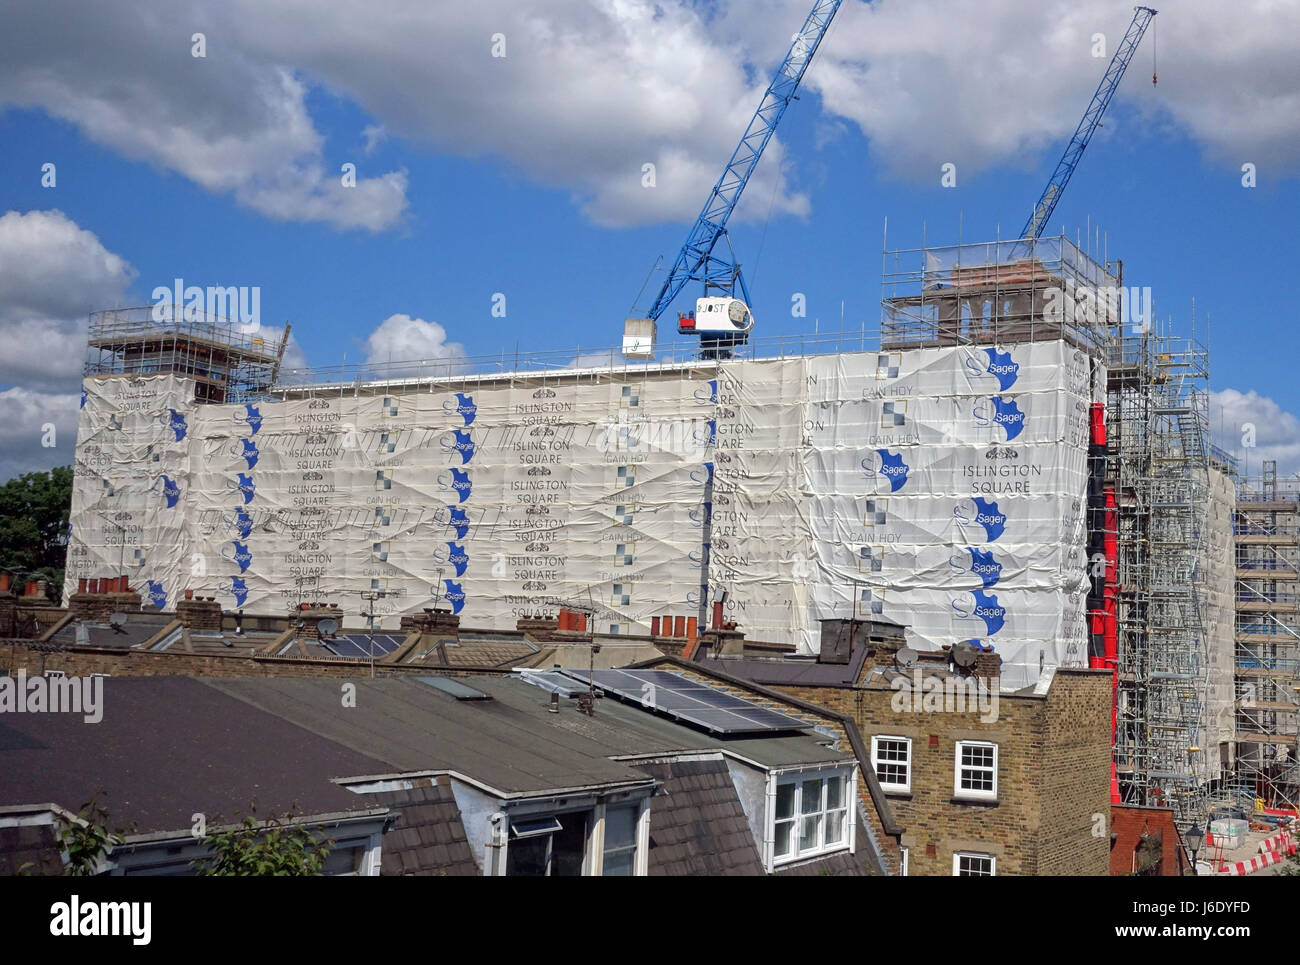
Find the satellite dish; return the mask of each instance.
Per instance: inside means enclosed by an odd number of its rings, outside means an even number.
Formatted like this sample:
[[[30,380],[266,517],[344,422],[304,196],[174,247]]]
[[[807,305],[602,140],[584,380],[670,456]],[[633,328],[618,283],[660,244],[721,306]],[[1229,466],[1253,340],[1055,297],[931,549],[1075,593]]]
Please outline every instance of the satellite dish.
[[[113,612],[109,617],[108,621],[111,627],[122,627],[127,623],[128,617],[126,613],[122,612]]]
[[[903,647],[896,653],[895,658],[896,665],[901,669],[907,670],[913,667],[916,663],[919,657],[918,652],[909,647]]]
[[[321,619],[317,624],[318,633],[322,635],[331,636],[337,632],[339,628],[338,621],[332,618]]]
[[[980,649],[970,641],[961,641],[951,647],[951,654],[954,664],[967,669],[975,664]]]

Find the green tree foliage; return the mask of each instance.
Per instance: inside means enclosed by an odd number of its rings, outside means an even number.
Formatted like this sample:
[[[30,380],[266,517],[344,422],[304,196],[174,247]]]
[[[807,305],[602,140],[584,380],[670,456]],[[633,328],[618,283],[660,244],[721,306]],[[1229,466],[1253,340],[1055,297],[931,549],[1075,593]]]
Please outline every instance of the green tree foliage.
[[[68,855],[64,874],[70,876],[92,876],[100,873],[100,861],[114,845],[120,842],[122,836],[107,829],[107,809],[94,798],[82,806],[77,816],[82,822],[68,822],[62,825],[57,836],[61,849]]]
[[[72,468],[64,466],[44,472],[29,473],[12,479],[0,486],[0,568],[18,573],[21,579],[48,579],[53,591],[62,594],[73,478]]]
[[[206,839],[211,849],[211,856],[193,860],[196,875],[206,876],[320,876],[334,839],[321,840],[300,825],[292,823],[292,816],[287,812],[282,819],[273,818],[262,826],[250,815],[238,826],[210,833]]]

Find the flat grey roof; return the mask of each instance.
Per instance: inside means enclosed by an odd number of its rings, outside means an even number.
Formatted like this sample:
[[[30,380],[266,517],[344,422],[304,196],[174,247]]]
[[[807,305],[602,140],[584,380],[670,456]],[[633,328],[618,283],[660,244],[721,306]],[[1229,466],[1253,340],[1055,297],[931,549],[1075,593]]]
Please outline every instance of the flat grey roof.
[[[506,794],[531,794],[593,786],[645,782],[647,774],[610,757],[646,757],[725,750],[769,768],[850,761],[853,755],[822,746],[826,739],[799,733],[732,739],[704,733],[611,698],[597,698],[594,718],[578,713],[576,699],[562,700],[558,715],[548,712],[549,692],[520,680],[487,675],[456,678],[458,682],[491,695],[491,700],[462,701],[414,678],[357,679],[355,707],[343,707],[339,679],[291,678],[207,679],[207,685],[356,751],[387,762],[390,773],[451,770]]]

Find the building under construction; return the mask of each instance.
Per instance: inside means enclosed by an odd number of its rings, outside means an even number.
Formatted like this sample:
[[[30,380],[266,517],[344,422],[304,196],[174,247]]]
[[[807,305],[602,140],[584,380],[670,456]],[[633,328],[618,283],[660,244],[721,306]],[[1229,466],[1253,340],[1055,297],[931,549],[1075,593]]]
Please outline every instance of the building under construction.
[[[1258,814],[1293,815],[1300,806],[1300,768],[1297,739],[1300,722],[1300,481],[1294,478],[1278,480],[1276,461],[1265,461],[1261,476],[1243,480],[1238,487],[1236,509],[1235,601],[1236,605],[1236,694],[1235,770],[1231,790],[1240,803]]]
[[[153,320],[147,308],[93,319],[78,447],[67,586],[84,577],[123,572],[160,607],[189,589],[237,610],[278,612],[306,601],[333,600],[386,626],[431,604],[450,608],[483,627],[513,627],[517,618],[570,605],[588,609],[602,633],[645,633],[656,616],[702,615],[715,600],[754,638],[816,650],[820,621],[851,614],[903,623],[914,649],[978,647],[1002,656],[1004,688],[1036,687],[1053,666],[1096,666],[1115,672],[1115,800],[1173,806],[1188,824],[1229,788],[1233,738],[1231,482],[1212,462],[1205,415],[1206,352],[1194,343],[1124,329],[1113,270],[1064,237],[886,252],[882,327],[814,338],[753,339],[731,359],[702,359],[679,345],[656,346],[649,359],[562,352],[281,372],[281,342],[253,337],[221,319]],[[1285,775],[1286,759],[1236,752],[1263,773]],[[1271,677],[1270,689],[1261,726],[1285,727]],[[1270,636],[1268,660],[1296,663]],[[1293,584],[1269,600],[1294,601]]]

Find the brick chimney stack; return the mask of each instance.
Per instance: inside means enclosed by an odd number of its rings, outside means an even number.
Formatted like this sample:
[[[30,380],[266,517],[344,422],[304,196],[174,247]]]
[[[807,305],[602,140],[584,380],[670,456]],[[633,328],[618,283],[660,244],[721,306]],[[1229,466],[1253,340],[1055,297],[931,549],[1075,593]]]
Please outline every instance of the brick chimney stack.
[[[192,630],[219,631],[222,626],[222,610],[220,604],[213,598],[195,597],[187,589],[185,598],[176,603],[176,615],[185,629]]]
[[[341,628],[343,614],[337,604],[318,602],[302,604],[297,608],[290,611],[290,616],[295,625],[296,634],[299,638],[320,639],[319,624],[321,620],[328,619],[337,620]]]
[[[424,608],[422,613],[404,616],[400,620],[400,629],[405,633],[415,632],[448,636],[455,636],[459,633],[460,617],[454,614],[447,608],[432,607],[434,608]]]
[[[130,587],[128,577],[123,576],[78,581],[78,591],[69,597],[69,611],[77,621],[106,623],[113,612],[140,612],[142,604],[141,594],[135,589]],[[37,598],[33,595],[32,603]]]

